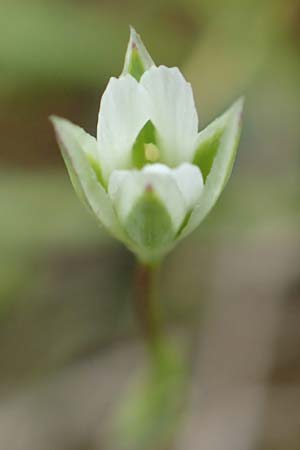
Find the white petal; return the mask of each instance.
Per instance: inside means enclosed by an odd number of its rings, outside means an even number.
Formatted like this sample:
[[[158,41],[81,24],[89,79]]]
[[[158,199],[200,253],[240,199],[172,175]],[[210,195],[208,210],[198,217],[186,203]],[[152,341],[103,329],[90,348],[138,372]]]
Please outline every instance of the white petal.
[[[201,172],[198,167],[189,163],[184,163],[173,170],[172,173],[174,177],[186,203],[188,209],[192,209],[196,204],[199,200],[201,196],[203,187],[203,178]]]
[[[139,132],[149,118],[148,111],[148,97],[142,86],[130,75],[126,75],[118,79],[111,78],[101,100],[98,125],[98,142],[99,156],[102,168],[104,179],[108,180],[110,172],[115,169],[126,169],[130,167],[132,155],[131,154],[132,147]]]
[[[56,117],[51,118],[55,129],[58,141],[74,187],[83,201],[88,207],[99,219],[108,230],[117,237],[121,238],[122,234],[109,198],[104,189],[99,182],[94,171],[91,166],[87,157],[88,153],[94,151],[93,138],[86,133],[79,127],[64,119]]]
[[[216,122],[217,128],[223,121],[224,117],[226,118],[225,122],[224,133],[221,138],[220,144],[215,156],[212,167],[205,183],[200,201],[196,206],[187,225],[184,229],[180,237],[182,238],[194,230],[210,211],[215,204],[226,184],[231,173],[235,157],[241,129],[241,118],[243,106],[243,99],[240,99],[220,118]],[[214,128],[212,123],[211,130]],[[209,136],[210,132],[206,134]]]
[[[168,175],[172,174],[172,169],[171,169],[167,166],[165,164],[157,163],[155,164],[150,164],[146,165],[143,169],[143,172],[149,174],[168,174]]]
[[[141,83],[149,93],[150,101],[150,111],[151,119],[158,132],[160,148],[163,157],[163,161],[172,166],[176,166],[185,161],[191,161],[193,155],[194,145],[198,130],[198,119],[191,86],[184,78],[181,73],[177,68],[168,68],[163,66],[157,67],[152,66],[148,71],[144,73],[141,79]]]
[[[169,213],[172,220],[175,231],[179,229],[188,211],[182,194],[172,173],[172,169],[160,164],[145,166],[141,171],[135,170],[128,171],[118,170],[113,172],[110,178],[108,192],[116,208],[121,221],[125,221],[138,199],[149,189],[153,190],[160,199]]]

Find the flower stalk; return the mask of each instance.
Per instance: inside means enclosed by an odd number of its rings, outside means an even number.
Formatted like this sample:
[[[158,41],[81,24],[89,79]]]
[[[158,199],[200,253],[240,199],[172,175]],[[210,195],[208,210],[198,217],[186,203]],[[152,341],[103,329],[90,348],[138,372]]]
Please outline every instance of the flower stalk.
[[[160,328],[160,320],[157,304],[157,293],[156,288],[158,272],[158,266],[152,266],[141,263],[138,262],[135,275],[135,295],[137,315],[143,335],[146,341],[151,342],[155,342],[159,337],[161,331]]]
[[[135,273],[135,296],[134,294],[136,314],[143,337],[153,363],[155,365],[159,362],[161,355],[161,349],[164,338],[163,333],[163,321],[161,308],[159,303],[158,292],[158,282],[160,267],[160,265],[149,265],[138,262]]]

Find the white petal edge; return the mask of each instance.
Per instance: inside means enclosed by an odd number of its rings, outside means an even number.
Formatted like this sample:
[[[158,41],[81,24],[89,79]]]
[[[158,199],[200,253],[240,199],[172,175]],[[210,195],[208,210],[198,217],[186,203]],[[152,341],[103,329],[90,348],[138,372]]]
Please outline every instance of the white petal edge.
[[[130,26],[130,37],[126,53],[123,71],[122,72],[122,76],[125,76],[129,71],[130,64],[132,53],[132,48],[136,48],[144,66],[145,70],[147,70],[155,64],[151,57],[149,53],[141,40],[140,36],[132,26]]]
[[[65,161],[71,178],[75,188],[85,203],[89,208],[98,218],[103,225],[114,235],[122,240],[122,233],[108,195],[97,179],[96,175],[89,162],[87,156],[88,152],[93,151],[96,144],[96,140],[82,129],[69,121],[61,118],[52,116],[51,120],[54,126],[57,138],[63,157]]]
[[[140,81],[141,85],[147,90],[150,98],[150,117],[157,131],[159,138],[159,145],[163,158],[163,162],[171,166],[177,166],[183,161],[191,161],[193,154],[195,142],[198,131],[198,118],[191,85],[184,78],[178,68],[168,68],[164,66],[157,67],[153,66],[143,74]]]
[[[164,165],[160,164],[146,165],[142,170],[129,170],[131,171],[118,170],[114,171],[111,176],[109,182],[108,192],[111,199],[114,204],[121,222],[125,222],[132,209],[137,201],[144,193],[150,187],[162,202],[171,217],[175,232],[180,228],[187,213],[187,207],[184,198],[171,169]]]
[[[97,137],[99,158],[101,165],[104,179],[107,181],[111,172],[116,169],[128,169],[131,165],[131,150],[137,136],[142,128],[149,118],[148,96],[144,89],[131,75],[128,74],[120,78],[111,78],[101,100],[98,123]]]
[[[200,201],[194,209],[188,223],[181,233],[180,238],[183,238],[194,230],[211,210],[215,204],[224,188],[231,173],[235,157],[239,139],[241,127],[241,119],[244,101],[241,97],[224,115],[227,120],[225,127],[224,133],[221,139],[220,146],[215,157],[211,170],[206,180],[202,193]],[[216,120],[222,120],[222,115],[221,118]]]
[[[196,166],[190,163],[183,163],[179,166],[171,170],[168,166],[158,163],[154,164],[145,166],[144,171],[146,173],[165,173],[172,176],[176,183],[182,195],[185,202],[187,212],[194,207],[199,200],[200,199],[203,187],[203,178],[200,169]]]
[[[184,163],[172,170],[172,174],[182,194],[185,201],[186,205],[189,210],[193,208],[199,201],[202,193],[203,185],[203,178],[200,169],[196,166],[192,164],[188,163]]]

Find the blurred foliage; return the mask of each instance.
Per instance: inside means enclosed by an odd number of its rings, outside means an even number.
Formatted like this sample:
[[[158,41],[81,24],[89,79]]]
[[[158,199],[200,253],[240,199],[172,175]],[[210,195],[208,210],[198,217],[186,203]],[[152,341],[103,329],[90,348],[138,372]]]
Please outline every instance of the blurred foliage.
[[[107,2],[91,2],[88,6],[86,2],[62,1],[28,0],[24,1],[8,0],[0,3],[0,20],[1,38],[0,43],[2,96],[9,89],[25,86],[31,86],[35,89],[41,85],[73,85],[99,88],[112,73],[117,74],[121,69],[128,38],[128,25],[131,23],[141,29],[154,53],[165,63],[174,64],[183,57],[197,23],[189,29],[189,21],[193,22],[192,11],[188,8],[181,8],[187,20],[187,36],[179,34],[175,16],[168,18],[169,8],[173,9],[176,2],[166,2],[162,4],[158,2],[145,3],[133,2],[123,2],[114,7]],[[157,13],[167,18],[167,24],[157,22]],[[184,26],[184,17],[178,17],[180,26]],[[167,44],[171,39],[173,43],[171,47]]]
[[[300,114],[300,0],[154,0],[149,2],[135,0],[0,0],[0,7],[0,247],[0,392],[15,380],[19,383],[43,376],[75,359],[108,347],[114,336],[123,337],[135,332],[129,306],[133,260],[101,230],[77,200],[63,166],[47,116],[53,113],[67,117],[94,133],[100,97],[110,76],[118,76],[121,70],[131,24],[138,30],[157,64],[179,65],[192,84],[202,126],[221,112],[237,97],[246,94],[244,126],[236,170],[217,206],[199,230],[178,248],[170,258],[164,289],[167,309],[175,323],[196,319],[200,291],[204,293],[203,278],[209,278],[214,248],[225,243],[270,241],[275,245],[284,245],[284,235],[297,240],[300,223],[299,184],[300,148],[299,118]]]
[[[116,414],[116,424],[112,427],[111,440],[111,448],[118,448],[122,450],[150,450],[158,448],[169,448],[181,418],[186,395],[190,378],[185,361],[179,351],[168,344],[160,343],[158,359],[149,372],[136,380],[118,406]]]

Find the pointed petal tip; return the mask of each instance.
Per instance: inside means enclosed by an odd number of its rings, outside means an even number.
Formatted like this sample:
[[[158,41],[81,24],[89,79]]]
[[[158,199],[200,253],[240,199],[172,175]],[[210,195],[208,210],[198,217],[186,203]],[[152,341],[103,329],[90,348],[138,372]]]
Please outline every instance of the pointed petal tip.
[[[53,126],[56,137],[58,141],[58,142],[62,142],[65,138],[65,134],[66,132],[73,124],[68,120],[55,115],[52,115],[48,117]]]
[[[245,102],[245,96],[240,96],[242,97],[239,97],[236,101],[233,106],[238,110],[242,110],[244,106]]]
[[[121,76],[129,72],[139,81],[143,73],[151,67],[154,63],[142,40],[140,36],[136,31],[134,27],[130,25],[129,27],[130,31],[130,36],[126,54],[125,59],[123,70]],[[132,67],[131,68],[132,62],[134,66],[139,66],[137,67]],[[134,75],[133,71],[138,72]]]
[[[138,47],[138,43],[141,43],[141,39],[139,34],[136,32],[135,28],[130,25],[130,45],[132,49],[137,49]]]
[[[244,112],[245,96],[241,96],[235,103],[234,105],[235,111],[238,117],[238,123],[241,128]]]
[[[230,111],[235,112],[242,111],[244,106],[245,101],[245,97],[243,96],[241,96],[233,103],[229,110],[232,110]]]
[[[241,127],[242,123],[243,115],[245,100],[245,96],[241,96],[235,101],[229,109],[228,112],[231,116],[237,120],[239,127]]]
[[[54,125],[58,122],[59,122],[60,118],[57,116],[53,114],[51,114],[48,118],[50,122]]]
[[[58,140],[59,139],[60,139],[61,132],[61,128],[65,119],[63,119],[55,115],[50,115],[49,118],[49,120],[52,125],[54,129],[55,134]]]
[[[49,120],[57,131],[58,129],[61,125],[69,123],[69,121],[68,120],[55,115],[50,115],[49,118]]]
[[[137,34],[135,29],[130,23],[129,27],[130,31],[130,35],[132,36],[133,34]]]

